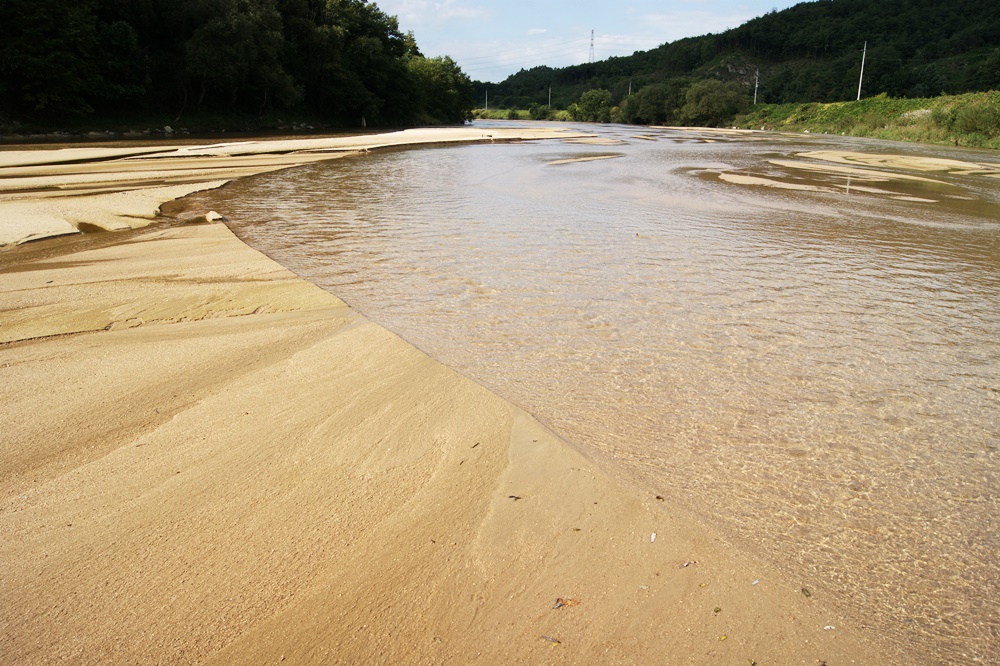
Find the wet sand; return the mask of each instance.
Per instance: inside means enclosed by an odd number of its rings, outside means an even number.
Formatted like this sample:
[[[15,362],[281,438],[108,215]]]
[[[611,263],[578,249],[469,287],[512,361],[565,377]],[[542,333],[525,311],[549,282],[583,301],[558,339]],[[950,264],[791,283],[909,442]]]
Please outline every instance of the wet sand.
[[[91,663],[765,663],[797,664],[894,663],[866,628],[846,623],[806,582],[784,579],[752,553],[738,551],[682,511],[611,477],[523,411],[439,363],[247,246],[204,211],[186,211],[193,224],[158,226],[93,245],[59,240],[0,251],[0,489],[0,597],[0,661],[6,664]],[[246,173],[331,157],[330,153],[292,153],[234,144],[168,154],[176,180],[150,176],[149,159],[99,154],[73,164],[40,150],[0,156],[0,229],[7,244],[42,235],[150,224],[159,203]],[[425,144],[468,135],[469,129],[421,133]]]

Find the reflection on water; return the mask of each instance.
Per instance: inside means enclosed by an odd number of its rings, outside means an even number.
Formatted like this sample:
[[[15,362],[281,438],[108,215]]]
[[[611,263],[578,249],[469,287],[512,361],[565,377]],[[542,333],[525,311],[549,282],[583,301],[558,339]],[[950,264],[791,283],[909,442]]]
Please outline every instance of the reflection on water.
[[[602,128],[600,144],[558,142],[394,152],[326,163],[250,179],[211,196],[245,240],[443,361],[533,412],[564,436],[655,492],[683,503],[737,542],[751,543],[812,588],[830,595],[912,659],[943,663],[991,662],[1000,654],[997,494],[1000,415],[1000,187],[994,154],[828,138]]]

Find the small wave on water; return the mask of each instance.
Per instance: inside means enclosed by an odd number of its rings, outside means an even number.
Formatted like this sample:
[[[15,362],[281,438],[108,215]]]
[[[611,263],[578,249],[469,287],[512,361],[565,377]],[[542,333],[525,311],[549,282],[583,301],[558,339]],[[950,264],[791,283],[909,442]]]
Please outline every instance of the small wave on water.
[[[1000,581],[997,483],[1000,475],[1000,184],[994,154],[910,146],[852,139],[607,127],[597,143],[547,142],[395,152],[339,160],[246,179],[216,193],[197,195],[225,214],[243,239],[435,357],[536,414],[569,440],[659,495],[667,496],[827,593],[906,653],[931,663],[987,663],[1000,652]]]

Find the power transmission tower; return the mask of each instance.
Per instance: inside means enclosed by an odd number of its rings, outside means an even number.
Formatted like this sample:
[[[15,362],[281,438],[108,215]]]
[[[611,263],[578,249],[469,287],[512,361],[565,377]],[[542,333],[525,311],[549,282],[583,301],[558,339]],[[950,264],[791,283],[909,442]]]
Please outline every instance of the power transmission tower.
[[[589,62],[592,63],[595,61],[595,57],[594,34],[594,30],[592,30],[591,33],[590,47],[589,56]]]

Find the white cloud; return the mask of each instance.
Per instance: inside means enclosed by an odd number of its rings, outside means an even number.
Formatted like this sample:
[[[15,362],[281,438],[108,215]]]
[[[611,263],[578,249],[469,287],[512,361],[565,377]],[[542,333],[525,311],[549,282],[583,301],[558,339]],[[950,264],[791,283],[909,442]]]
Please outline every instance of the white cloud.
[[[591,30],[594,29],[595,59],[603,60],[613,56],[625,56],[685,37],[716,33],[738,25],[766,10],[753,9],[758,4],[770,4],[778,0],[676,0],[672,4],[658,0],[627,0],[619,5],[554,1],[539,3],[535,0],[507,0],[502,4],[494,0],[375,0],[384,12],[398,17],[402,31],[413,31],[422,51],[429,56],[450,54],[472,78],[487,81],[501,80],[519,69],[543,65],[559,67],[588,62]],[[784,6],[796,0],[780,0]],[[677,11],[665,10],[668,4]]]
[[[587,62],[589,46],[589,36],[565,41],[551,36],[524,38],[514,40],[482,40],[472,44],[464,42],[441,43],[444,52],[458,54],[456,61],[471,78],[486,81],[498,81],[519,70],[544,65],[559,67]]]
[[[643,33],[657,35],[660,43],[676,40],[688,36],[696,36],[722,32],[730,28],[735,28],[750,19],[752,15],[729,14],[714,12],[690,11],[683,11],[666,14],[647,14],[642,17],[641,22],[644,28]]]
[[[382,0],[376,3],[386,14],[398,16],[402,29],[410,29],[409,25],[415,27],[438,25],[458,20],[475,20],[488,18],[492,15],[492,11],[469,3],[462,0],[442,0],[436,2],[432,0]]]

